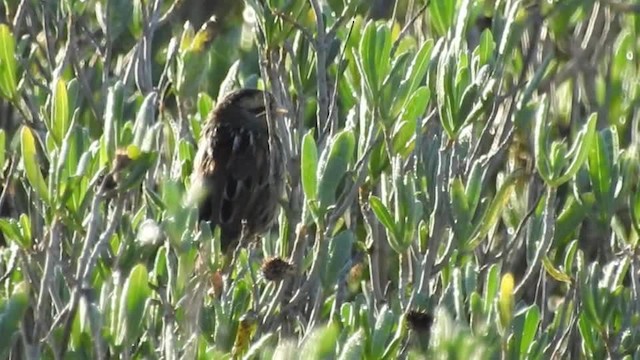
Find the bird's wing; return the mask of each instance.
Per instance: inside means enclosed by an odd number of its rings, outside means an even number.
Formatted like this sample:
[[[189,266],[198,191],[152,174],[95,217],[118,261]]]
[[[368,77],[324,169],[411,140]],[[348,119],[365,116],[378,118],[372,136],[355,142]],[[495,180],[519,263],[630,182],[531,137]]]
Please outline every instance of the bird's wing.
[[[256,133],[244,128],[239,128],[219,124],[214,128],[209,130],[210,134],[205,134],[199,148],[195,168],[202,172],[201,176],[206,186],[208,195],[200,207],[200,218],[209,220],[227,230],[240,228],[242,220],[246,217],[250,207],[255,205],[256,195],[260,188],[264,187],[268,178],[268,139],[261,134]]]

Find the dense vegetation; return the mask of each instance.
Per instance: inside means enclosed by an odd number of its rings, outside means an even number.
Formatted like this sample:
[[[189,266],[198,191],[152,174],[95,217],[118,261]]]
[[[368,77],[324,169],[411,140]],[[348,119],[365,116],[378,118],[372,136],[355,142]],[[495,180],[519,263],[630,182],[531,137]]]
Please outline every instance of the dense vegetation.
[[[638,253],[640,206],[638,137],[640,121],[640,2],[631,0],[405,0],[391,1],[325,0],[167,1],[157,0],[3,0],[0,21],[0,356],[15,358],[299,358],[509,358],[640,358],[640,260]],[[272,231],[226,258],[220,254],[218,231],[198,226],[195,208],[187,199],[194,155],[203,122],[221,95],[240,87],[267,88],[287,113],[273,125],[285,144],[288,174],[281,214]]]

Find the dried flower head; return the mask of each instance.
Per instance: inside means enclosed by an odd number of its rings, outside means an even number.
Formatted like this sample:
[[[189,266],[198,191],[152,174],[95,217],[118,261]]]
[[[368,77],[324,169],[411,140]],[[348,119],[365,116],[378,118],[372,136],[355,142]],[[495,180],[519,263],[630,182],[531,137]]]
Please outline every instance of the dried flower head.
[[[409,310],[405,315],[407,322],[408,326],[413,330],[419,332],[428,332],[433,324],[434,319],[432,315],[426,312],[418,310]]]
[[[270,281],[281,281],[287,276],[292,274],[294,270],[293,265],[286,261],[278,257],[274,257],[265,260],[261,268],[264,278]]]

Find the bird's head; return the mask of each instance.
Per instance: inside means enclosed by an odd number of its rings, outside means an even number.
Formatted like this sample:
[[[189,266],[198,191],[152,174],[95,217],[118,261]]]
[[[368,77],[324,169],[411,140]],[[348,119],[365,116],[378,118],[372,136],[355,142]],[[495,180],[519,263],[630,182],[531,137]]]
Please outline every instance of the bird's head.
[[[266,127],[266,114],[265,95],[273,110],[271,114],[282,113],[286,113],[286,111],[277,105],[276,101],[271,93],[256,89],[241,89],[229,93],[221,100],[215,111],[216,115],[217,121],[242,122],[259,120],[260,125]]]

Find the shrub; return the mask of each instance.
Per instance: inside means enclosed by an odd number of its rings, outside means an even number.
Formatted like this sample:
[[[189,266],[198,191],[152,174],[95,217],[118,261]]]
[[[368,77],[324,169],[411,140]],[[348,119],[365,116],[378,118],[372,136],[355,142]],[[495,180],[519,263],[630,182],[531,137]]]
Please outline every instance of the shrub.
[[[444,0],[391,2],[278,0],[234,2],[107,0],[54,2],[3,1],[0,30],[0,216],[0,354],[12,358],[342,358],[637,358],[640,354],[640,322],[637,243],[640,230],[640,192],[638,188],[639,6],[617,1],[494,1]],[[237,87],[267,88],[287,113],[273,127],[285,143],[287,182],[276,227],[227,258],[220,251],[219,232],[198,224],[197,211],[185,200],[202,125],[222,95]]]

